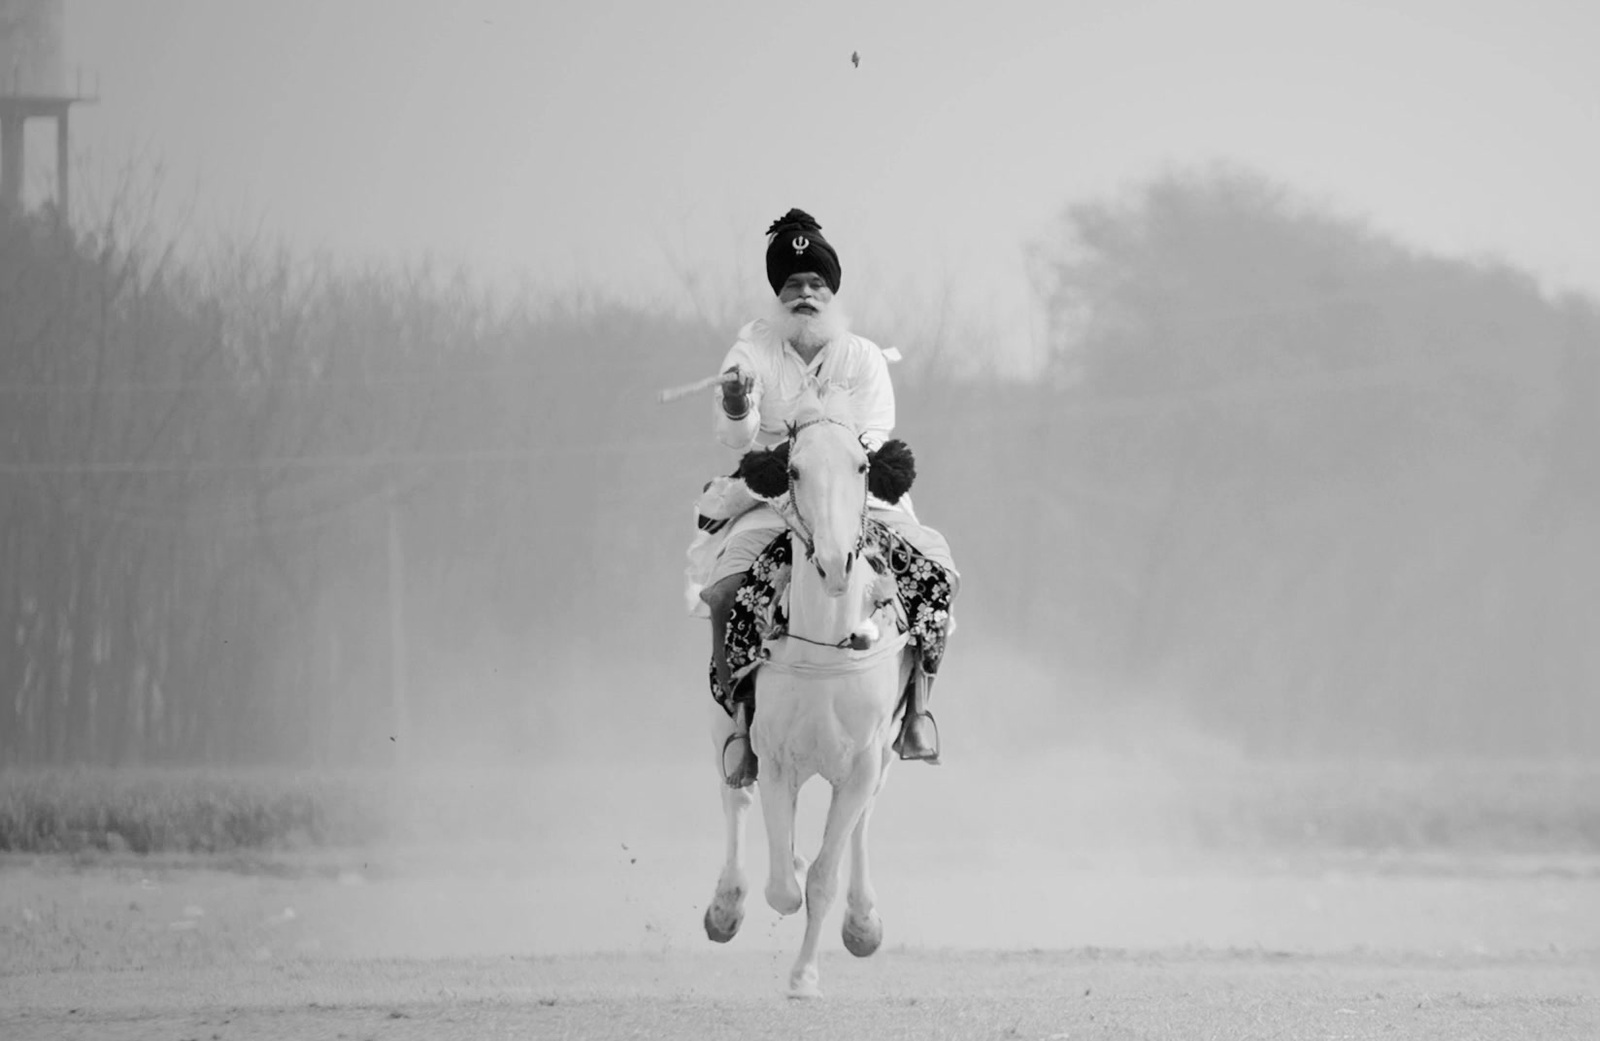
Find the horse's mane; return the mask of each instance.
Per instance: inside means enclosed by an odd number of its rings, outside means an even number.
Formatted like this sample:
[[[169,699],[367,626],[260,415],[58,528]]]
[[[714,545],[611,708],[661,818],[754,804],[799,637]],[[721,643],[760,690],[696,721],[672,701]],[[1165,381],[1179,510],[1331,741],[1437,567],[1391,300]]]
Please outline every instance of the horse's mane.
[[[797,426],[820,419],[838,422],[859,433],[856,423],[852,392],[842,385],[824,382],[808,384],[802,391],[795,408],[793,422]]]

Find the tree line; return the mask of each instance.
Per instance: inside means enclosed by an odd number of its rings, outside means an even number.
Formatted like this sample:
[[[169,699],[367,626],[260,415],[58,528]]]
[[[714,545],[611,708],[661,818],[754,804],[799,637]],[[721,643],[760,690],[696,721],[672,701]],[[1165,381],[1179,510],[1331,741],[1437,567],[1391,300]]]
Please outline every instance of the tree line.
[[[490,741],[526,754],[595,734],[610,713],[701,696],[704,632],[684,619],[678,593],[694,492],[731,461],[709,438],[710,403],[657,406],[654,391],[713,372],[734,328],[600,297],[491,294],[469,275],[420,265],[361,268],[246,244],[179,258],[113,215],[88,228],[12,213],[0,226],[0,765],[260,762],[333,765],[384,760],[403,743]],[[982,349],[943,322],[895,370],[904,435],[919,455],[918,509],[949,536],[963,568],[962,628],[1054,667],[1066,714],[1089,699],[1138,699],[1262,751],[1593,755],[1600,750],[1600,664],[1588,635],[1600,630],[1600,318],[1589,298],[1551,297],[1516,269],[1425,256],[1247,174],[1204,172],[1159,179],[1121,198],[1069,206],[1031,247],[1051,352],[1036,379],[951,371],[939,358]]]

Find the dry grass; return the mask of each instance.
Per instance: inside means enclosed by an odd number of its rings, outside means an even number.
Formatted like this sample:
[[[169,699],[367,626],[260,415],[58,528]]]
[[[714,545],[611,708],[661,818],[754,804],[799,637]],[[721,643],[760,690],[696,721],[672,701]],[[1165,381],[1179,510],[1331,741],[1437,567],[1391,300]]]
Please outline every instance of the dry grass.
[[[1127,763],[1041,761],[1005,770],[981,768],[938,777],[959,784],[962,799],[946,796],[930,808],[970,833],[1003,827],[1001,805],[1026,814],[1029,831],[1048,841],[1056,831],[1079,837],[1094,813],[1205,849],[1600,853],[1600,765],[1471,763],[1443,764],[1208,765],[1178,768]],[[382,773],[323,774],[234,771],[0,771],[0,853],[201,853],[266,852],[353,847],[386,840],[470,838],[473,828],[546,835],[617,813],[620,806],[655,806],[658,820],[714,805],[707,779],[637,769],[606,784],[576,783],[580,768],[549,764],[542,770],[483,774],[439,773],[399,780]],[[983,786],[1033,793],[1038,804],[978,798]],[[895,798],[895,814],[916,814],[911,793]],[[928,793],[934,774],[914,781]]]
[[[1542,852],[1600,852],[1600,766],[1460,763],[1448,764],[1389,764],[1302,766],[1257,766],[1236,768],[1200,786],[1208,795],[1194,815],[1195,838],[1212,847],[1245,845],[1373,850],[1485,850]]]
[[[310,775],[275,772],[143,770],[12,771],[0,772],[0,852],[39,853],[74,853],[90,850],[143,853],[211,853],[247,850],[294,850],[326,845],[352,845],[381,838],[387,828],[386,795],[378,779],[353,775]]]

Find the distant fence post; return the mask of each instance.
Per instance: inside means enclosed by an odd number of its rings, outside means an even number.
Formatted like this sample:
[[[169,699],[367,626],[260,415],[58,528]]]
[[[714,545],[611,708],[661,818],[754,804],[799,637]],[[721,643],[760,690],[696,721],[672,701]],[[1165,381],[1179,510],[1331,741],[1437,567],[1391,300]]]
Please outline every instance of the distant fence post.
[[[403,765],[409,757],[408,679],[408,661],[404,602],[405,588],[405,561],[400,525],[398,495],[392,483],[387,496],[388,550],[388,588],[391,646],[391,742],[394,746],[391,762],[396,766]]]

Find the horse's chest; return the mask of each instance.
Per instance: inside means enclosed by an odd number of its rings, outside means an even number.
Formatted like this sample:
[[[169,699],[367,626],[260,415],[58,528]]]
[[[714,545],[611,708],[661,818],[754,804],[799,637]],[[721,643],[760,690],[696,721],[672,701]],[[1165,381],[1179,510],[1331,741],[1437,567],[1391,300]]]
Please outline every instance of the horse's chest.
[[[805,777],[815,773],[831,780],[850,774],[862,753],[882,749],[893,704],[860,690],[821,692],[815,689],[776,689],[786,685],[773,684],[763,691],[758,685],[758,707],[752,734],[756,753],[764,762],[774,762]]]

